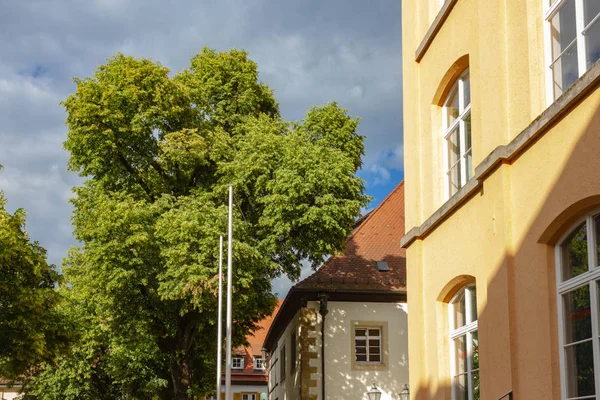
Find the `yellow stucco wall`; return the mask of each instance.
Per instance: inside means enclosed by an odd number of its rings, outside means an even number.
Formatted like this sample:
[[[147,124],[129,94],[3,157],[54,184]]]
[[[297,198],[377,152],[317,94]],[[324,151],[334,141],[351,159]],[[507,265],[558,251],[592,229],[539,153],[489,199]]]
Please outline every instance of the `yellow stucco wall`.
[[[480,190],[423,238],[413,242],[407,249],[410,374],[412,399],[451,399],[447,303],[442,298],[453,280],[462,274],[476,278],[480,349],[481,398],[494,400],[512,389],[516,399],[560,399],[559,355],[554,254],[554,242],[546,240],[549,227],[560,233],[569,225],[551,226],[573,204],[600,194],[600,89],[593,89],[587,97],[566,111],[565,115],[517,158],[500,166],[484,179]],[[434,18],[432,1],[403,0],[404,130],[406,213],[406,230],[419,226],[445,203],[441,106],[431,104],[440,82],[450,66],[463,55],[468,54],[471,78],[473,161],[475,167],[498,146],[507,144],[546,109],[544,37],[544,5],[541,0],[507,1],[459,0],[420,62],[415,62],[415,52]]]

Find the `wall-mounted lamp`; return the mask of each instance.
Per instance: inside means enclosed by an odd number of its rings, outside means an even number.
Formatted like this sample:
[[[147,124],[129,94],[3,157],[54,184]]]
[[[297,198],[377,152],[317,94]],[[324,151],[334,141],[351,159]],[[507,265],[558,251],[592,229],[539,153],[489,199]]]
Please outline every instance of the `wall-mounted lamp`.
[[[367,393],[367,397],[368,395],[369,400],[380,400],[382,392],[377,388],[375,384],[374,383],[372,387]]]
[[[409,385],[407,384],[405,384],[402,390],[399,395],[401,400],[410,400],[410,392]]]

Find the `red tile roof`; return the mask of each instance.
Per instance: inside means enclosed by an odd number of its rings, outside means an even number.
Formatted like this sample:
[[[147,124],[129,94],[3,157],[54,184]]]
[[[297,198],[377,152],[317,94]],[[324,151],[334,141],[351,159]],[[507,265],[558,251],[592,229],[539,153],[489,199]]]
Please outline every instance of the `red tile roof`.
[[[267,383],[267,375],[266,371],[254,370],[254,366],[253,361],[255,356],[262,357],[262,345],[273,321],[284,299],[278,299],[272,314],[260,321],[256,330],[252,333],[248,334],[246,338],[249,346],[240,346],[233,351],[233,356],[239,356],[244,358],[244,370],[232,370],[232,382],[246,383],[255,382]],[[222,378],[224,381],[224,374]]]
[[[329,258],[323,266],[310,276],[298,283],[294,287],[304,289],[325,289],[330,288],[356,290],[366,289],[373,290],[406,290],[406,276],[405,249],[400,247],[399,242],[404,235],[404,182],[401,182],[379,205],[362,219],[348,238],[343,253]],[[387,261],[390,270],[386,272],[378,272],[376,261]]]
[[[356,222],[354,230],[348,238],[343,253],[330,257],[316,272],[293,286],[288,293],[266,336],[264,346],[270,352],[275,345],[278,339],[295,314],[305,302],[317,300],[319,293],[327,293],[330,301],[351,301],[360,302],[383,301],[406,301],[406,273],[405,250],[400,247],[400,240],[404,235],[404,182],[401,182],[375,209]],[[378,272],[377,261],[386,261],[389,267],[389,272]]]

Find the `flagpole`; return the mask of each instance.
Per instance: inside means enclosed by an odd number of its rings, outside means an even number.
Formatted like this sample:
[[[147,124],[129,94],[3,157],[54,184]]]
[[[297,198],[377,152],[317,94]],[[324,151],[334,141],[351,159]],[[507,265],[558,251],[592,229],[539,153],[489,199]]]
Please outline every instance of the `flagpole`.
[[[223,343],[222,338],[222,283],[223,277],[222,273],[223,259],[223,237],[221,234],[220,238],[219,255],[219,276],[218,299],[218,318],[217,322],[218,328],[217,351],[217,391],[216,398],[220,400],[221,387],[222,371],[222,347]]]
[[[227,264],[227,315],[226,338],[226,395],[225,400],[232,400],[231,383],[231,377],[232,357],[231,353],[232,349],[232,340],[231,342],[232,334],[232,218],[233,196],[233,187],[229,185],[229,205],[228,228],[228,241]]]

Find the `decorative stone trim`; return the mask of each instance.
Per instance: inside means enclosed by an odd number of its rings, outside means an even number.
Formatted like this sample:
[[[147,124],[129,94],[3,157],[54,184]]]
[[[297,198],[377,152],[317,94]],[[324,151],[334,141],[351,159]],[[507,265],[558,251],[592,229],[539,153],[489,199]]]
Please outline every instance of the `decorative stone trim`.
[[[517,157],[540,138],[555,124],[559,121],[576,105],[600,85],[600,61],[598,61],[561,96],[507,145],[501,145],[495,148],[475,169],[474,177],[425,221],[421,226],[411,228],[400,241],[400,247],[407,248],[417,239],[421,240],[440,224],[454,211],[461,206],[480,190],[486,177],[493,173],[501,164],[506,163],[510,164],[515,161]]]
[[[420,62],[429,47],[433,41],[438,32],[450,13],[452,9],[458,0],[446,0],[429,29],[415,53],[415,61]]]
[[[317,310],[312,308],[302,307],[300,313],[300,361],[299,365],[300,379],[300,399],[317,400],[318,396],[317,387],[317,383],[320,375],[318,370],[319,364],[319,351],[317,343],[318,335],[317,327],[318,321],[318,317]]]

